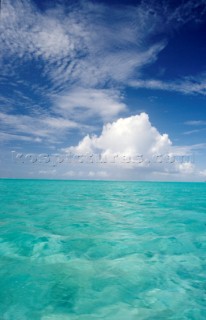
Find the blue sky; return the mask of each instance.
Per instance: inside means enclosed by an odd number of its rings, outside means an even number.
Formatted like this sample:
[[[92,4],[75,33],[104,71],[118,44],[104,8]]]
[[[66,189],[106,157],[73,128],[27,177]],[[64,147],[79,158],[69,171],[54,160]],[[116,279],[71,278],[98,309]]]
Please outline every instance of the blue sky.
[[[206,42],[206,0],[168,1],[45,1],[3,0],[1,8],[0,62],[1,68],[0,81],[1,85],[0,102],[1,177],[22,178],[96,179],[122,179],[200,181],[206,180]],[[104,163],[87,161],[92,154],[107,159]],[[65,161],[70,154],[77,156],[77,160],[71,162]],[[138,155],[142,155],[144,161],[140,163],[132,161]],[[175,162],[167,163],[167,157],[175,157]],[[84,155],[87,160],[81,162],[77,155]],[[115,163],[108,161],[114,156],[120,160]],[[157,163],[156,158],[161,155],[163,160]],[[190,160],[179,160],[183,156]]]

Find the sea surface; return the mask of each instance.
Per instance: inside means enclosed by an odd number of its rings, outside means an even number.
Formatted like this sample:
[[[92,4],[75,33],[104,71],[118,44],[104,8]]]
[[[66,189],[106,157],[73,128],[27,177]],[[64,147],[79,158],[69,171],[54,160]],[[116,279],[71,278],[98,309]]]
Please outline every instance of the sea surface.
[[[206,183],[171,183],[137,182],[60,181],[38,180],[0,180],[0,320],[94,320],[102,319],[109,320],[167,320],[206,319]]]

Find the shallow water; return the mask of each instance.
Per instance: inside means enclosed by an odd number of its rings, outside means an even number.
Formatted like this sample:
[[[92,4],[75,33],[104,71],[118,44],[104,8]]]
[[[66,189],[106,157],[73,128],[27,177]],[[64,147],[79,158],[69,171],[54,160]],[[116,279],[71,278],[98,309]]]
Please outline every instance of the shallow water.
[[[6,180],[0,180],[0,320],[90,320],[94,319],[117,320],[193,319],[202,320],[206,318],[206,184],[202,183],[109,182],[87,181]]]

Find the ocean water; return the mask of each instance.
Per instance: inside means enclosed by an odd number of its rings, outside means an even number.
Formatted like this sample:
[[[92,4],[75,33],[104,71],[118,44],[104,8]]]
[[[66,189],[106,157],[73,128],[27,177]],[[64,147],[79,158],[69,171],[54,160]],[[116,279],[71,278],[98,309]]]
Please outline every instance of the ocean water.
[[[206,183],[116,182],[78,181],[14,180],[0,180],[0,320],[90,320],[94,319],[117,320],[150,320],[189,319],[206,320]]]

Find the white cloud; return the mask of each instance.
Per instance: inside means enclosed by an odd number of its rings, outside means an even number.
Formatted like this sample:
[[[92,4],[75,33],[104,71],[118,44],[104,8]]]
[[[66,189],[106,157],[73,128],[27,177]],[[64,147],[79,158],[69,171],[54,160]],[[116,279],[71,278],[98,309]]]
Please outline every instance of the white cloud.
[[[173,145],[167,134],[162,134],[150,123],[148,115],[145,112],[138,115],[125,118],[120,118],[116,121],[105,125],[100,135],[86,136],[80,141],[78,145],[64,149],[66,153],[81,155],[94,156],[90,164],[81,165],[82,177],[98,178],[98,172],[104,171],[107,173],[101,178],[110,179],[129,179],[156,180],[158,175],[159,180],[196,180],[201,179],[202,175],[196,166],[195,159],[193,152],[204,149],[206,144],[200,144],[188,146],[177,146]],[[96,161],[98,157],[94,158],[98,155],[104,161]],[[138,157],[142,154],[142,158]]]
[[[171,146],[171,142],[167,134],[162,135],[158,132],[156,128],[152,126],[146,113],[142,113],[139,115],[133,116],[126,118],[121,118],[114,122],[106,124],[103,128],[102,132],[100,136],[95,135],[91,137],[87,135],[77,146],[68,150],[76,151],[80,153],[93,152],[97,151],[102,153],[104,155],[108,155],[118,153],[122,155],[129,156],[134,156],[138,154],[142,154],[146,157],[155,154],[163,153],[168,152]]]
[[[64,177],[75,177],[76,175],[75,171],[71,170],[68,171],[64,173]]]
[[[52,142],[63,142],[62,138],[70,133],[74,129],[78,130],[78,133],[91,131],[92,125],[85,124],[87,121],[95,116],[96,120],[107,121],[115,118],[120,114],[126,112],[127,108],[119,91],[110,89],[93,89],[77,88],[58,96],[52,96],[53,104],[53,109],[46,112],[42,111],[37,108],[32,109],[28,114],[16,114],[0,112],[0,123],[2,132],[1,135],[2,141],[15,140],[39,142],[49,141]]]
[[[80,129],[79,124],[73,121],[67,120],[61,117],[56,118],[47,116],[48,117],[42,117],[23,115],[16,115],[8,114],[0,112],[0,119],[1,129],[9,131],[10,134],[3,134],[4,140],[23,140],[27,141],[40,142],[44,139],[54,141],[58,141],[59,136],[61,136],[70,130],[75,129]],[[18,134],[17,133],[23,134],[23,136]]]
[[[56,173],[56,169],[51,169],[53,170],[39,170],[39,174],[42,175],[42,174],[45,175],[50,175],[48,176],[53,175],[57,174]]]
[[[102,3],[96,3],[88,1],[77,1],[76,6],[68,5],[68,8],[62,4],[57,6],[51,5],[49,10],[41,11],[30,1],[7,0],[3,2],[1,10],[1,27],[2,31],[0,37],[2,58],[9,57],[10,61],[9,71],[5,65],[3,72],[15,73],[19,66],[19,59],[22,62],[35,60],[34,66],[40,66],[43,75],[50,78],[53,90],[62,91],[72,85],[85,86],[89,88],[114,83],[127,84],[128,80],[135,79],[141,79],[141,72],[143,67],[155,61],[166,45],[164,38],[158,42],[151,42],[151,36],[161,34],[167,35],[170,31],[181,26],[190,20],[201,19],[205,12],[205,0],[191,1],[174,6],[169,3],[156,1],[149,2],[143,1],[138,5],[134,6],[129,5],[113,6],[108,6]],[[164,83],[156,80],[146,81],[136,81],[135,86],[177,91],[186,93],[197,92],[204,94],[206,89],[204,83],[194,83],[186,82],[177,84],[173,83]]]
[[[202,171],[200,173],[205,179],[206,177],[206,169]]]
[[[39,138],[35,138],[24,135],[14,134],[4,132],[0,132],[0,140],[1,142],[8,141],[18,141],[35,142],[41,142],[41,139]]]
[[[2,4],[1,20],[2,22],[1,26],[6,31],[1,35],[1,39],[3,42],[3,54],[7,53],[8,48],[10,50],[9,54],[12,55],[17,54],[17,58],[28,59],[37,58],[41,57],[46,60],[51,59],[62,59],[74,50],[74,45],[68,35],[65,31],[61,20],[62,16],[61,14],[55,16],[50,11],[47,15],[40,13],[32,2],[22,0],[24,1],[7,1]]]
[[[64,88],[76,82],[81,85],[89,87],[106,83],[109,81],[124,82],[145,65],[152,62],[156,59],[159,52],[165,47],[166,43],[161,41],[155,44],[150,44],[147,39],[151,32],[151,25],[154,29],[160,17],[149,15],[141,5],[134,7],[126,6],[118,8],[114,6],[111,14],[111,8],[102,4],[87,2],[86,4],[78,2],[75,10],[71,5],[68,11],[62,6],[41,12],[29,1],[11,1],[7,0],[2,6],[2,31],[0,39],[2,42],[2,56],[10,56],[13,72],[18,66],[18,59],[25,61],[35,59],[37,63],[44,61],[43,70],[44,74],[50,77],[54,87],[58,87]]]
[[[200,120],[193,120],[185,122],[186,125],[195,126],[205,126],[206,125],[206,121]]]
[[[205,79],[206,79],[205,75],[203,76],[199,76],[195,78],[189,77],[191,78],[184,78],[181,80],[166,82],[159,80],[154,80],[156,79],[150,80],[135,80],[130,82],[130,86],[137,88],[143,88],[157,90],[173,91],[178,92],[185,94],[197,94],[206,95],[206,84]]]
[[[43,124],[47,125],[49,127],[59,129],[61,130],[68,129],[78,128],[78,124],[70,120],[64,119],[64,118],[46,117],[47,118],[42,118],[38,120]]]
[[[184,174],[185,175],[194,173],[195,169],[195,167],[193,163],[187,162],[189,163],[181,163],[176,166],[178,171],[182,174]]]
[[[109,175],[108,175],[107,171],[103,170],[99,170],[101,171],[89,171],[88,176],[88,177],[92,178],[96,178],[96,179],[100,178],[105,179],[103,178],[108,178]]]
[[[119,92],[111,89],[91,89],[77,88],[72,90],[66,94],[58,96],[56,100],[54,98],[54,112],[56,112],[69,117],[76,120],[83,119],[85,120],[94,116],[96,117],[98,116],[104,120],[109,120],[114,117],[118,115],[118,114],[127,110],[127,106],[123,103],[123,99]]]
[[[202,129],[197,129],[186,131],[184,133],[185,135],[189,135],[198,133],[202,132],[206,130],[206,128],[200,128]]]

